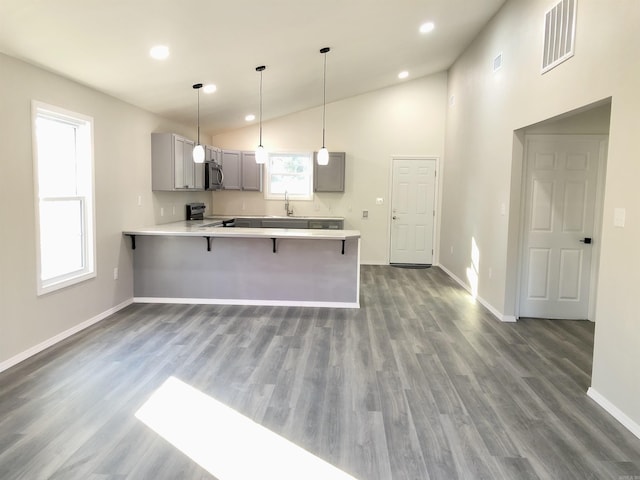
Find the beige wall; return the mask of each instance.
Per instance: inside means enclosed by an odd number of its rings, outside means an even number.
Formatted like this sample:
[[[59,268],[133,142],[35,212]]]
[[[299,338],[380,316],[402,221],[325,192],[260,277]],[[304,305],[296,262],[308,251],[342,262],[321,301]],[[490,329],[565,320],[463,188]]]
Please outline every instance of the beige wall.
[[[295,215],[325,215],[345,217],[345,228],[360,230],[362,235],[361,260],[368,264],[388,264],[389,238],[390,162],[393,155],[407,156],[414,155],[442,157],[444,148],[444,131],[446,112],[446,74],[442,73],[326,105],[326,144],[330,151],[346,151],[346,178],[345,193],[318,193],[312,202],[292,201]],[[322,138],[322,112],[320,107],[268,122],[263,123],[263,144],[271,151],[311,151],[320,149]],[[213,211],[217,213],[240,214],[285,214],[283,201],[265,201],[262,192],[213,192]],[[257,127],[252,127],[216,136],[211,141],[218,147],[254,150],[258,139]],[[385,203],[381,206],[374,203],[377,197],[383,198]],[[368,210],[370,216],[366,220],[362,218],[362,210]]]
[[[449,71],[449,93],[455,99],[448,109],[446,140],[440,263],[463,281],[471,262],[471,243],[476,241],[480,254],[478,295],[501,314],[514,315],[513,280],[517,262],[506,252],[513,252],[519,230],[517,216],[513,210],[518,204],[519,165],[522,160],[515,131],[611,97],[610,139],[607,166],[596,313],[596,334],[592,386],[603,404],[634,428],[640,424],[640,335],[635,288],[640,282],[640,198],[637,185],[640,174],[638,137],[640,102],[640,64],[628,53],[640,50],[640,30],[636,27],[640,14],[640,1],[620,0],[613,8],[609,0],[578,1],[576,53],[573,58],[544,75],[540,75],[543,17],[550,4],[547,0],[510,0]],[[613,228],[614,207],[626,208],[626,228]],[[491,71],[492,59],[501,51],[504,59],[504,67],[496,73]],[[506,206],[505,214],[500,213],[502,203]]]
[[[132,278],[130,254],[121,233],[125,228],[171,221],[171,205],[177,205],[175,220],[183,218],[184,203],[190,199],[209,199],[209,194],[151,193],[150,136],[151,131],[174,131],[189,135],[190,130],[163,120],[115,99],[22,62],[0,54],[0,162],[2,185],[0,192],[0,334],[0,364],[128,300],[132,298]],[[34,193],[31,122],[31,103],[34,99],[93,117],[94,123],[97,277],[79,284],[40,297],[36,296],[36,263]],[[113,281],[113,267],[119,267],[119,280]],[[166,217],[159,218],[160,206],[165,206]],[[142,196],[142,206],[137,206],[138,195]]]

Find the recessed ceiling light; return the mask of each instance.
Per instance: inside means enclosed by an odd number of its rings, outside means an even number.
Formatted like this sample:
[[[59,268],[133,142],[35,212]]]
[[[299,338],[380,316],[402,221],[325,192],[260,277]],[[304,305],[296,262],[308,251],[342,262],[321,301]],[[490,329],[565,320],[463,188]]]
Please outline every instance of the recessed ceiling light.
[[[215,92],[217,89],[216,85],[214,84],[208,84],[203,87],[203,89],[204,93],[208,93],[207,94]]]
[[[398,76],[399,79],[404,79],[408,77],[409,76],[409,72],[407,71],[403,71],[399,73]]]
[[[151,48],[149,53],[152,58],[159,60],[163,60],[169,57],[169,49],[167,46],[163,45],[157,45]]]
[[[245,116],[245,121],[249,122],[255,120],[255,116],[254,114],[250,114]]]
[[[433,22],[428,22],[421,25],[419,31],[420,29],[420,33],[428,33],[434,30],[435,26]]]

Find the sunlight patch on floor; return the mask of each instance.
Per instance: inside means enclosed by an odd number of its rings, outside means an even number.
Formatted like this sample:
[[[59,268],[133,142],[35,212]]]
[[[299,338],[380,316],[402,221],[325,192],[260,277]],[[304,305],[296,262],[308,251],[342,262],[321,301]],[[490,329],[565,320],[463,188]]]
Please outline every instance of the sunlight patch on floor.
[[[243,480],[255,478],[265,479],[292,480],[357,480],[352,476],[342,471],[291,442],[265,428],[236,411],[174,377],[169,377],[136,413],[136,417],[210,473],[220,480]]]

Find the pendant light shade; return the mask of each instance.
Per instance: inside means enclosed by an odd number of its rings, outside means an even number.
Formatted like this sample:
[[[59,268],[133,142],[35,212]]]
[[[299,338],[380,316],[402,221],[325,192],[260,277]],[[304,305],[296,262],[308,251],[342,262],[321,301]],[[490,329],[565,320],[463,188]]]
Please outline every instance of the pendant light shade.
[[[255,160],[257,164],[262,164],[266,163],[268,155],[265,149],[262,144],[262,80],[263,72],[266,68],[266,66],[259,66],[255,68],[260,74],[260,95],[259,118],[259,144],[255,152]]]
[[[322,148],[318,151],[317,158],[317,165],[328,165],[329,161],[329,154],[328,150],[325,146],[325,133],[326,101],[326,54],[330,51],[330,47],[325,47],[320,50],[320,52],[324,57],[323,84],[323,96],[322,135]]]
[[[257,164],[265,164],[268,156],[268,154],[265,148],[261,145],[259,145],[256,150],[255,153],[255,159]]]
[[[192,154],[194,163],[204,163],[205,153],[204,148],[201,144],[197,144],[194,148]]]
[[[326,147],[322,147],[318,152],[317,157],[317,161],[318,165],[328,165],[329,161],[329,153],[327,148]]]
[[[197,123],[197,143],[194,148],[192,153],[193,161],[196,163],[203,163],[205,158],[205,154],[204,147],[200,143],[200,107],[199,103],[200,94],[200,90],[203,86],[203,83],[193,84],[193,88],[197,90],[198,98]]]

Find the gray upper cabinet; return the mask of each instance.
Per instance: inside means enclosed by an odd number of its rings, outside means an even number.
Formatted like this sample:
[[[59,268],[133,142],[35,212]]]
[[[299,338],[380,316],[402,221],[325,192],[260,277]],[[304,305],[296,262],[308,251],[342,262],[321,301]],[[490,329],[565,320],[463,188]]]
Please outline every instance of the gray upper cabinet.
[[[204,190],[204,164],[194,164],[192,157],[194,142],[184,137],[171,133],[155,133],[151,133],[152,150],[152,190],[159,191]]]
[[[255,152],[251,151],[221,150],[221,163],[224,176],[223,189],[228,190],[262,191],[262,166],[255,163]]]
[[[314,192],[345,192],[345,152],[329,152],[329,163],[325,166],[321,166],[317,164],[317,152],[314,152],[314,159],[313,163],[314,171]]]
[[[221,163],[224,176],[223,185],[224,190],[241,190],[241,152],[236,150],[222,150],[221,155]]]
[[[204,145],[205,151],[205,161],[208,162],[213,162],[220,163],[221,161],[221,149],[208,145]]]
[[[251,151],[243,151],[241,154],[242,161],[241,182],[241,189],[247,191],[262,191],[262,165],[256,164],[255,157],[255,152]]]

